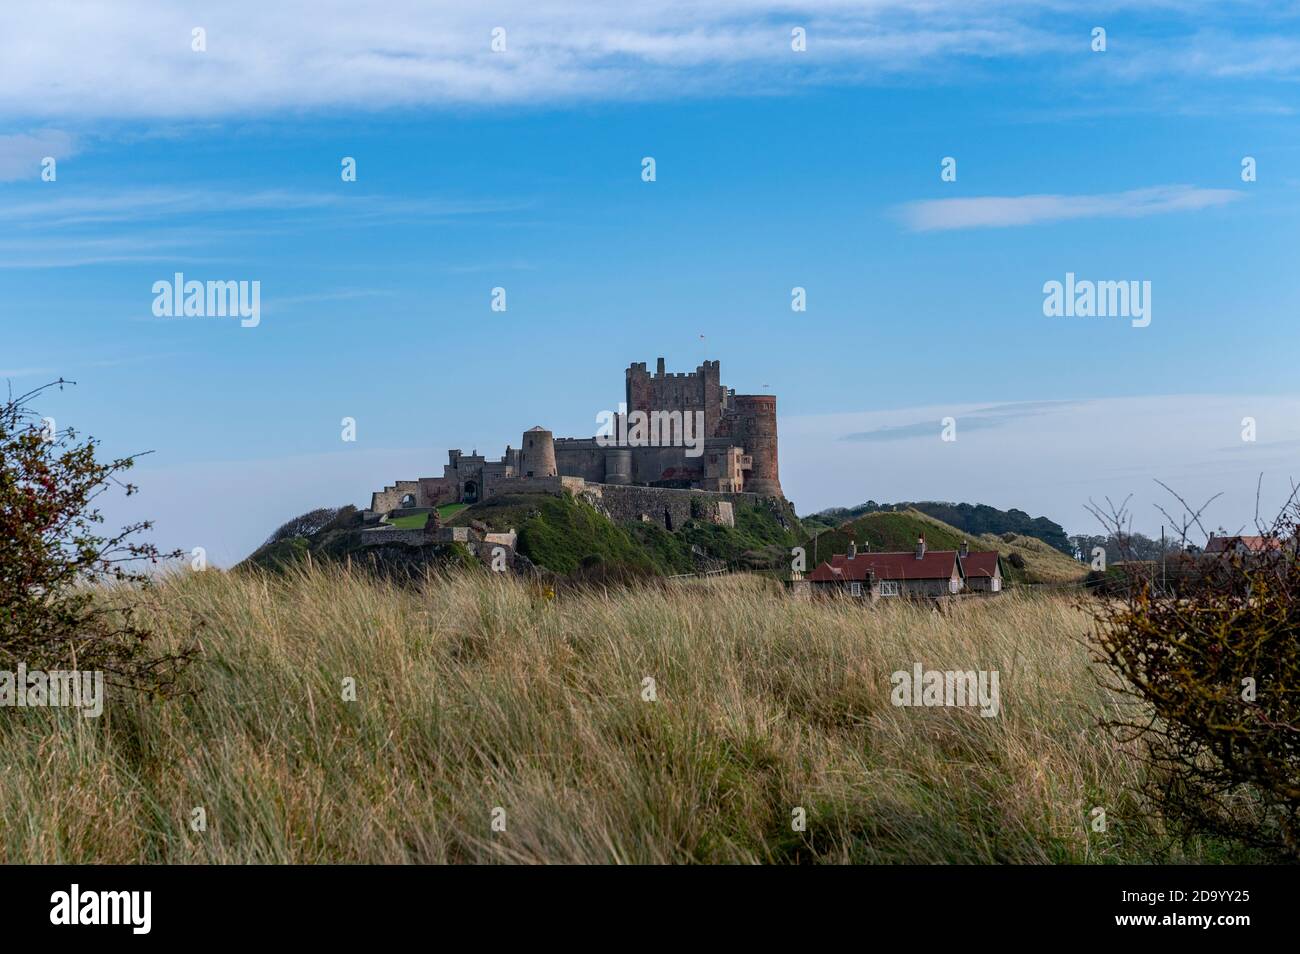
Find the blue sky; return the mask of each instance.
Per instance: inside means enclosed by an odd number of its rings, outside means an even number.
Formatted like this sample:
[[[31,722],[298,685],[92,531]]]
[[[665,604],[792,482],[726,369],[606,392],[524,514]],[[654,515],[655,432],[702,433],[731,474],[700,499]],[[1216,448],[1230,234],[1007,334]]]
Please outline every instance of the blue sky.
[[[381,15],[338,3],[135,4],[129,18],[71,2],[0,13],[0,374],[20,390],[60,375],[79,381],[40,410],[101,438],[110,453],[153,449],[138,472],[145,494],[109,515],[156,517],[160,542],[238,560],[283,519],[321,504],[364,503],[383,482],[440,472],[448,446],[496,453],[534,423],[579,436],[620,399],[625,365],[664,356],[675,371],[715,357],[732,388],[779,395],[783,486],[802,512],[863,501],[936,498],[1015,506],[1089,532],[1088,497],[1133,495],[1137,526],[1159,532],[1157,477],[1199,498],[1224,490],[1211,519],[1233,529],[1251,521],[1260,474],[1267,506],[1300,474],[1295,228],[1300,207],[1300,19],[1293,4],[766,3],[725,0],[703,12],[683,4],[389,4]],[[188,278],[260,281],[262,323],[153,317],[151,285],[179,270]],[[1151,281],[1152,320],[1044,317],[1042,285],[1070,272],[1082,279]],[[492,287],[507,288],[508,312],[489,310]],[[791,287],[807,288],[808,311],[791,312]],[[357,442],[340,441],[342,417],[357,419]],[[356,157],[357,182],[340,180],[342,157]],[[57,181],[41,181],[42,157],[57,157]],[[956,417],[958,440],[940,441],[943,416]],[[490,51],[493,27],[506,28],[507,52]],[[793,27],[807,29],[807,52],[790,50]],[[1240,440],[1244,416],[1257,418],[1258,440]],[[939,179],[944,156],[957,159],[957,181]],[[641,181],[643,156],[656,158],[657,181]],[[1093,27],[1106,28],[1106,52],[1090,50]],[[193,27],[206,29],[207,51],[191,50]],[[1240,178],[1245,156],[1257,161],[1257,182]]]

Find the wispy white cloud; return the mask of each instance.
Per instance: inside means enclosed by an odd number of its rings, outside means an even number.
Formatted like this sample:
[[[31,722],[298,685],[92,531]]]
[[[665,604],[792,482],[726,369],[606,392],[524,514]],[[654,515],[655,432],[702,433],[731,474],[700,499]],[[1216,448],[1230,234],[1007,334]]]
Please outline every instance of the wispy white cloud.
[[[281,232],[291,235],[345,221],[349,229],[403,222],[443,222],[466,217],[521,212],[534,208],[533,200],[448,198],[433,196],[338,195],[287,190],[267,190],[240,194],[226,189],[158,188],[87,191],[34,189],[33,198],[0,206],[0,269],[49,268],[165,261],[190,264],[228,260],[241,254],[241,240]],[[257,213],[257,228],[250,226],[249,213]]]
[[[74,138],[68,133],[54,129],[44,129],[25,133],[0,135],[0,181],[14,181],[22,179],[39,179],[42,160],[47,157],[63,160],[75,154],[76,146]]]
[[[221,189],[150,188],[64,192],[0,206],[0,221],[54,227],[93,225],[120,222],[136,222],[202,215],[232,215],[250,212],[307,214],[334,211],[346,214],[350,223],[407,219],[429,219],[523,210],[531,205],[526,201],[452,199],[436,197],[394,197],[371,195],[344,196],[288,190],[264,190],[243,194]]]
[[[1017,196],[993,196],[914,201],[898,206],[894,211],[907,228],[914,231],[927,231],[1020,226],[1070,220],[1097,218],[1136,218],[1179,212],[1194,211],[1227,204],[1243,197],[1243,192],[1227,189],[1206,189],[1183,185],[1167,185],[1115,193],[1080,195],[1041,194]]]
[[[346,288],[316,293],[288,296],[276,299],[278,304],[284,306],[303,304],[316,304],[328,302],[360,299],[374,297],[392,297],[396,294],[392,289],[370,288]]]
[[[962,419],[963,431],[980,430],[1007,425],[1027,416],[1056,412],[1079,402],[1063,401],[1035,401],[1011,403],[973,409],[964,413]],[[943,429],[942,421],[937,419],[925,419],[902,424],[885,424],[866,431],[853,432],[844,436],[840,440],[859,442],[889,442],[916,438],[921,439],[932,438]]]
[[[1214,4],[1208,0],[1099,5],[1083,0],[678,0],[503,0],[430,4],[429,0],[387,0],[378,7],[353,0],[227,0],[221,4],[179,4],[171,0],[134,0],[131,15],[83,0],[44,0],[39,4],[9,3],[0,8],[0,116],[173,120],[192,123],[288,111],[543,103],[787,92],[812,84],[871,82],[903,75],[928,83],[950,75],[957,65],[968,83],[978,62],[1032,64],[1040,77],[1079,81],[1154,85],[1170,77],[1236,84],[1300,78],[1295,5]],[[1110,51],[1103,60],[1089,55],[1087,30],[1099,15],[1137,26],[1112,30]],[[807,51],[791,51],[791,28],[807,30]],[[489,42],[494,28],[506,29],[506,51],[494,53]],[[206,52],[190,48],[194,28],[206,29]]]
[[[679,0],[500,0],[490,4],[387,0],[378,8],[351,0],[231,0],[199,10],[170,0],[135,0],[131,16],[75,0],[46,0],[41,5],[9,4],[0,15],[0,114],[196,120],[285,110],[543,102],[786,90],[811,82],[834,82],[933,68],[958,59],[1018,58],[1060,51],[1072,42],[1032,0],[715,0],[704,4]],[[791,29],[797,25],[807,30],[807,51],[791,50]],[[505,52],[494,52],[489,43],[497,26],[506,29]],[[206,52],[191,49],[191,30],[206,29]]]
[[[1295,36],[1294,7],[1289,28],[1281,17],[1275,25],[1278,32],[1245,36],[1222,29],[1199,29],[1175,43],[1159,45],[1144,43],[1139,56],[1116,58],[1108,66],[1115,77],[1130,80],[1143,80],[1155,77],[1169,77],[1180,79],[1197,76],[1218,79],[1276,80],[1293,81],[1300,78],[1300,37]]]
[[[0,269],[26,269],[76,267],[80,266],[156,262],[162,261],[192,264],[206,260],[195,255],[193,249],[201,239],[197,236],[189,238],[176,234],[162,235],[121,235],[97,237],[65,236],[0,240]]]

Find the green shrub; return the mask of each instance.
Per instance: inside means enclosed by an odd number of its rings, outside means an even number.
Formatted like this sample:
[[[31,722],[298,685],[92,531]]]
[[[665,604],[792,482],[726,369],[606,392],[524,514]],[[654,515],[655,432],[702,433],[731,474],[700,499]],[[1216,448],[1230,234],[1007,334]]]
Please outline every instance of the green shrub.
[[[154,631],[138,621],[153,580],[138,567],[180,557],[180,551],[163,554],[155,546],[134,539],[152,524],[140,521],[108,536],[99,531],[104,518],[94,506],[95,499],[115,485],[132,496],[138,488],[119,479],[135,463],[135,456],[101,462],[94,438],[81,440],[73,428],[53,434],[29,404],[50,385],[0,403],[0,669],[100,671],[109,683],[161,694],[169,691],[194,650],[167,652],[157,648]],[[115,582],[98,596],[87,584]]]
[[[1280,519],[1268,533],[1282,545],[1277,551],[1257,556],[1207,555],[1194,562],[1183,561],[1178,588],[1161,586],[1150,564],[1137,561],[1113,566],[1101,581],[1115,598],[1094,602],[1096,655],[1119,679],[1113,687],[1138,705],[1107,723],[1122,736],[1142,740],[1153,769],[1145,786],[1154,802],[1177,829],[1188,835],[1207,831],[1293,858],[1300,857],[1300,563],[1294,516]]]

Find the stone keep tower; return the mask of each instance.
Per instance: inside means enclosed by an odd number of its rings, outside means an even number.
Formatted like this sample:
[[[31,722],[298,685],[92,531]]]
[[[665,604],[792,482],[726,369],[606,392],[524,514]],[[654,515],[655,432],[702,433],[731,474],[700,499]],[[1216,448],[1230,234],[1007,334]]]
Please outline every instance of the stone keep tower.
[[[656,372],[652,377],[644,362],[633,363],[626,371],[626,403],[629,412],[680,411],[684,414],[699,411],[703,412],[705,438],[715,436],[726,407],[727,392],[720,382],[720,361],[706,361],[690,373],[666,373],[665,358],[659,357]]]
[[[553,477],[558,475],[553,435],[551,431],[536,426],[524,432],[519,457],[518,477]]]
[[[704,437],[728,439],[743,448],[753,462],[744,479],[744,491],[767,496],[783,496],[779,480],[776,398],[770,395],[737,395],[720,383],[720,361],[705,361],[692,373],[666,373],[665,359],[660,357],[653,375],[644,362],[632,363],[626,371],[626,404],[629,412],[678,411],[684,413],[703,412]],[[608,482],[622,482],[622,467],[613,470],[619,479]],[[607,459],[607,474],[611,470]]]

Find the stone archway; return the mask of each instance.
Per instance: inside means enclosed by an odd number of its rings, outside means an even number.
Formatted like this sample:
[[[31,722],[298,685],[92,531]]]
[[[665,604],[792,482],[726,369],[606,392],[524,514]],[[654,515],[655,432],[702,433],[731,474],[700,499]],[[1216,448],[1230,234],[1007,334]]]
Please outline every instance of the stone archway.
[[[471,480],[465,483],[462,495],[462,502],[468,504],[476,503],[478,501],[479,491],[478,485],[475,481]]]

